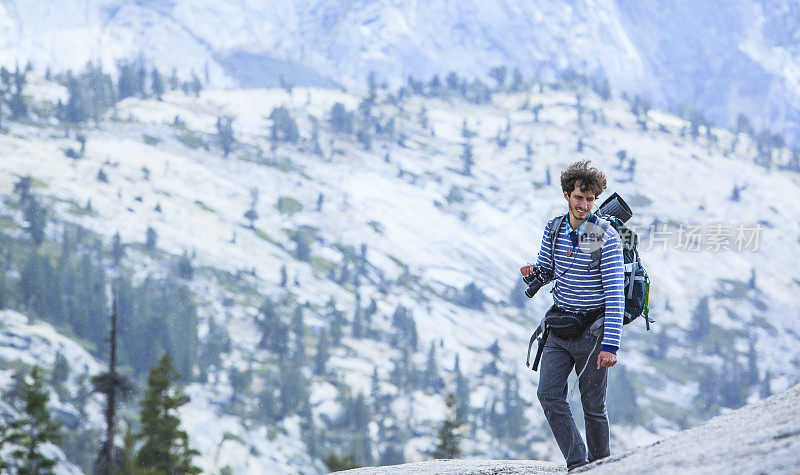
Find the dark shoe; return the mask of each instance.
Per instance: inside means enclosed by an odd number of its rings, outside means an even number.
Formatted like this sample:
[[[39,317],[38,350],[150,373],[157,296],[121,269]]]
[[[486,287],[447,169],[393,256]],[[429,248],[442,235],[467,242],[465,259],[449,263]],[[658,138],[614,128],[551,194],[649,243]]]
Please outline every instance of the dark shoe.
[[[588,462],[584,461],[584,462],[574,465],[573,466],[568,468],[568,473],[571,472],[572,472],[585,465],[587,465]]]

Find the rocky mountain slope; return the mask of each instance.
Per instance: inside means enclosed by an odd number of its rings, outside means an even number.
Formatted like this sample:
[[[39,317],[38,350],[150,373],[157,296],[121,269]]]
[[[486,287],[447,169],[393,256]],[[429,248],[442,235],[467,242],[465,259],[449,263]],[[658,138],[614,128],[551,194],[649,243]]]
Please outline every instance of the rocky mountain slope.
[[[789,256],[800,251],[798,208],[791,199],[800,189],[797,172],[754,164],[755,147],[747,137],[715,128],[693,139],[687,122],[658,110],[631,113],[631,104],[562,83],[534,85],[520,92],[498,91],[487,104],[473,104],[452,91],[435,96],[380,90],[366,113],[361,95],[316,88],[205,91],[197,98],[170,91],[163,100],[131,98],[122,101],[99,122],[81,130],[86,140],[82,152],[74,131],[42,121],[4,122],[0,143],[0,192],[5,198],[3,232],[24,236],[25,217],[11,201],[21,177],[32,176],[33,189],[57,220],[44,227],[47,237],[57,240],[67,223],[84,227],[109,247],[117,231],[126,249],[122,262],[136,282],[173,272],[173,258],[190,257],[195,273],[183,278],[197,305],[199,349],[211,345],[220,327],[230,339],[230,346],[211,365],[191,364],[186,389],[193,400],[181,413],[204,470],[232,469],[236,473],[262,473],[265,466],[284,473],[318,473],[327,454],[357,453],[365,464],[386,460],[414,461],[429,459],[448,390],[460,393],[465,412],[463,447],[465,458],[559,459],[535,397],[536,376],[523,365],[527,339],[550,300],[546,290],[527,302],[520,298],[518,267],[536,256],[544,222],[564,208],[557,175],[565,165],[586,155],[609,174],[609,190],[621,193],[636,211],[632,224],[641,235],[641,255],[653,281],[652,305],[657,324],[649,335],[639,322],[625,329],[620,367],[612,373],[611,409],[615,452],[654,441],[727,410],[796,384],[799,330],[795,297],[800,276]],[[270,328],[283,327],[300,364],[292,378],[306,382],[307,392],[295,408],[279,417],[267,411],[281,395],[271,390],[284,385],[280,345],[263,344]],[[26,91],[36,111],[44,111],[68,95],[63,87],[31,75]],[[217,124],[223,117],[231,117],[234,141],[226,158]],[[320,372],[314,367],[321,340],[340,332]],[[266,297],[275,304],[277,327],[264,326]],[[337,102],[354,124],[349,132],[333,119]],[[298,128],[295,142],[291,127],[271,132],[287,112]],[[158,234],[155,250],[146,250],[148,227]],[[779,150],[774,163],[785,163],[789,153]],[[100,427],[93,418],[82,427]],[[466,166],[467,149],[475,164]]]
[[[777,395],[718,417],[649,446],[639,447],[578,469],[575,473],[698,473],[785,474],[796,473],[800,465],[798,450],[800,443],[800,414],[799,408],[800,387],[796,386]],[[380,474],[467,474],[472,475],[495,474],[535,474],[566,473],[565,467],[545,462],[523,461],[464,461],[446,460],[414,463],[388,467],[355,469],[338,473],[357,475]]]

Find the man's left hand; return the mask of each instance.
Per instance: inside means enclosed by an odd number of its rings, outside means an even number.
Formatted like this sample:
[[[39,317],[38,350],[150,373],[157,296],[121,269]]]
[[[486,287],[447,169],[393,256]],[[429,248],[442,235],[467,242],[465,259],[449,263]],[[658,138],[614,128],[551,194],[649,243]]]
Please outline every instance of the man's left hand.
[[[597,363],[597,369],[600,369],[602,367],[610,367],[614,366],[617,362],[617,356],[613,353],[606,351],[601,351],[598,356]]]

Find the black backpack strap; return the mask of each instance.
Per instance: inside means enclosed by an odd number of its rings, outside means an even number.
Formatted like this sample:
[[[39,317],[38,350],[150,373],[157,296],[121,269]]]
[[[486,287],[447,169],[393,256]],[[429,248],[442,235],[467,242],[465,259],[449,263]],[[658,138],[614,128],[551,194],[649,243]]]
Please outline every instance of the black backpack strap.
[[[555,280],[556,273],[555,270],[556,269],[555,262],[555,245],[558,234],[563,226],[564,222],[567,217],[567,214],[556,217],[551,223],[549,228],[550,240],[550,255],[553,272],[552,278]],[[554,292],[555,288],[556,283],[550,293]]]
[[[536,339],[542,332],[542,324],[540,324],[536,329],[532,335],[530,339],[527,353],[526,364],[527,367],[530,367],[530,359],[531,351],[533,343]]]
[[[554,272],[555,272],[555,265],[554,261],[555,249],[556,237],[561,228],[562,227],[567,216],[565,213],[564,215],[557,217],[552,221],[549,229],[550,239],[550,254]]]
[[[549,335],[550,330],[549,325],[545,325],[544,330],[540,339],[539,338],[539,343],[537,352],[532,368],[533,371],[537,371],[542,356],[546,341]]]

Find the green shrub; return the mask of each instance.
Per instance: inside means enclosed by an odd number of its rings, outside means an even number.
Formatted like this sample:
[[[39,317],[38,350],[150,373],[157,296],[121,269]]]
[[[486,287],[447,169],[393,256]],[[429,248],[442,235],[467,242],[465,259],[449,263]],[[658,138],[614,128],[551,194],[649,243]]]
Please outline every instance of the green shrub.
[[[287,214],[291,216],[296,213],[302,211],[303,206],[300,202],[293,198],[289,197],[280,197],[276,205],[276,209],[282,214]]]

